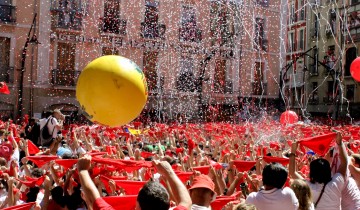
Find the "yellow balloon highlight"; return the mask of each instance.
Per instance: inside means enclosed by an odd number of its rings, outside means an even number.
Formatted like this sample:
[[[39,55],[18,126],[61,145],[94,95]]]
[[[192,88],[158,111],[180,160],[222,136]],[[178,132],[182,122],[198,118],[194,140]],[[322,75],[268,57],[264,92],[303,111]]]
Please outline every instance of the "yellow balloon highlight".
[[[135,119],[140,114],[146,103],[148,94],[146,79],[141,69],[132,61],[124,57],[115,55],[108,55],[97,58],[87,65],[81,73],[78,79],[76,89],[76,97],[82,108],[88,115],[89,119],[94,122],[113,127],[123,125],[128,123]]]

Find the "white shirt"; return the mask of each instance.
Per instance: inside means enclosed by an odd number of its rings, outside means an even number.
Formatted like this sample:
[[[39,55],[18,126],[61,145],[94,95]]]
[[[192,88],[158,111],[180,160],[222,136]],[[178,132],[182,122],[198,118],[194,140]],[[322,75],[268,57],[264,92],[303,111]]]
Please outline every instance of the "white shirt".
[[[348,178],[346,181],[345,186],[342,192],[342,196],[341,203],[342,210],[360,210],[360,191],[355,181],[352,177],[348,177]]]
[[[50,115],[51,119],[49,121],[47,125],[49,132],[50,133],[52,133],[52,137],[55,138],[56,138],[57,134],[59,130],[56,127],[56,125],[60,125],[59,124],[56,118],[51,116]],[[42,129],[46,124],[49,118],[45,118],[40,120],[40,129]]]
[[[340,173],[336,173],[332,178],[332,179],[326,186],[323,194],[317,206],[316,210],[337,210],[341,209],[341,205],[340,203],[341,197],[341,193],[345,186],[345,182],[343,177]],[[314,204],[315,204],[319,197],[323,187],[323,184],[316,183],[314,184],[308,181],[307,181],[312,193],[312,199]]]
[[[297,210],[299,205],[298,200],[295,194],[292,189],[286,187],[282,189],[273,188],[275,189],[269,190],[262,190],[258,192],[256,192],[250,193],[246,200],[246,203],[255,205],[255,207],[259,210]]]

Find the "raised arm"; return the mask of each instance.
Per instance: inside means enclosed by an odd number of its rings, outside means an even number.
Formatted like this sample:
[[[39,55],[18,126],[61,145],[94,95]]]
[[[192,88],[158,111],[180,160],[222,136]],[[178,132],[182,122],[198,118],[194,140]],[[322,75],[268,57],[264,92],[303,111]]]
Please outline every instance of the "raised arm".
[[[185,186],[177,176],[172,169],[169,163],[165,161],[159,161],[155,160],[154,162],[153,160],[153,164],[156,168],[159,174],[160,173],[167,180],[172,190],[174,197],[174,198],[177,202],[177,204],[187,208],[188,209],[190,209],[192,202],[189,194],[188,191]]]
[[[297,146],[298,148],[298,142],[293,142],[292,144],[291,151],[289,159],[290,159],[289,166],[289,176],[294,179],[303,179],[303,177],[297,172],[296,167],[296,159],[295,161]]]
[[[339,154],[340,160],[341,162],[337,172],[341,174],[344,177],[346,177],[346,175],[348,164],[348,158],[345,146],[343,143],[341,134],[339,131],[336,136],[336,142],[339,148]]]
[[[86,199],[88,203],[87,204],[92,207],[94,203],[97,198],[100,198],[100,195],[97,189],[90,176],[88,171],[90,167],[91,163],[91,156],[87,155],[83,156],[85,157],[80,158],[77,164],[79,175],[80,180],[82,188],[86,197]]]

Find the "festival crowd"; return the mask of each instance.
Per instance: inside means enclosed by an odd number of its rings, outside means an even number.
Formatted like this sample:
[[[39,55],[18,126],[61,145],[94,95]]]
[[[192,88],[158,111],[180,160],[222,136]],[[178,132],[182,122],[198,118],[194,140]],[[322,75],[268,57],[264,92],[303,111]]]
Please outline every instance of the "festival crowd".
[[[99,125],[63,125],[65,117],[60,110],[55,110],[48,116],[40,120],[30,119],[26,116],[22,123],[16,124],[10,121],[0,122],[0,209],[33,210],[83,210],[87,209],[162,210],[210,209],[215,210],[353,210],[360,209],[360,154],[360,127],[353,125],[333,126],[299,123],[284,125],[267,117],[256,123],[242,122],[238,124],[216,123],[205,123],[201,124],[179,123],[166,124],[134,122],[126,126],[113,128]]]

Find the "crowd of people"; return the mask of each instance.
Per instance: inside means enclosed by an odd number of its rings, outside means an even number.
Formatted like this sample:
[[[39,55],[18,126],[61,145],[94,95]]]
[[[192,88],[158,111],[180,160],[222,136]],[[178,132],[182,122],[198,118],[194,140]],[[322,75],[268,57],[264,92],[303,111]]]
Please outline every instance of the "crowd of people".
[[[360,154],[360,126],[353,125],[335,126],[308,124],[299,122],[291,125],[283,125],[271,118],[264,118],[256,123],[242,122],[238,124],[216,123],[192,124],[188,123],[180,124],[176,123],[168,124],[134,122],[128,125],[114,128],[98,125],[63,125],[64,116],[60,110],[54,110],[51,115],[39,121],[25,117],[21,124],[15,124],[10,121],[0,122],[0,209],[69,210],[97,209],[178,210],[192,209],[233,210],[353,210],[360,209]]]

